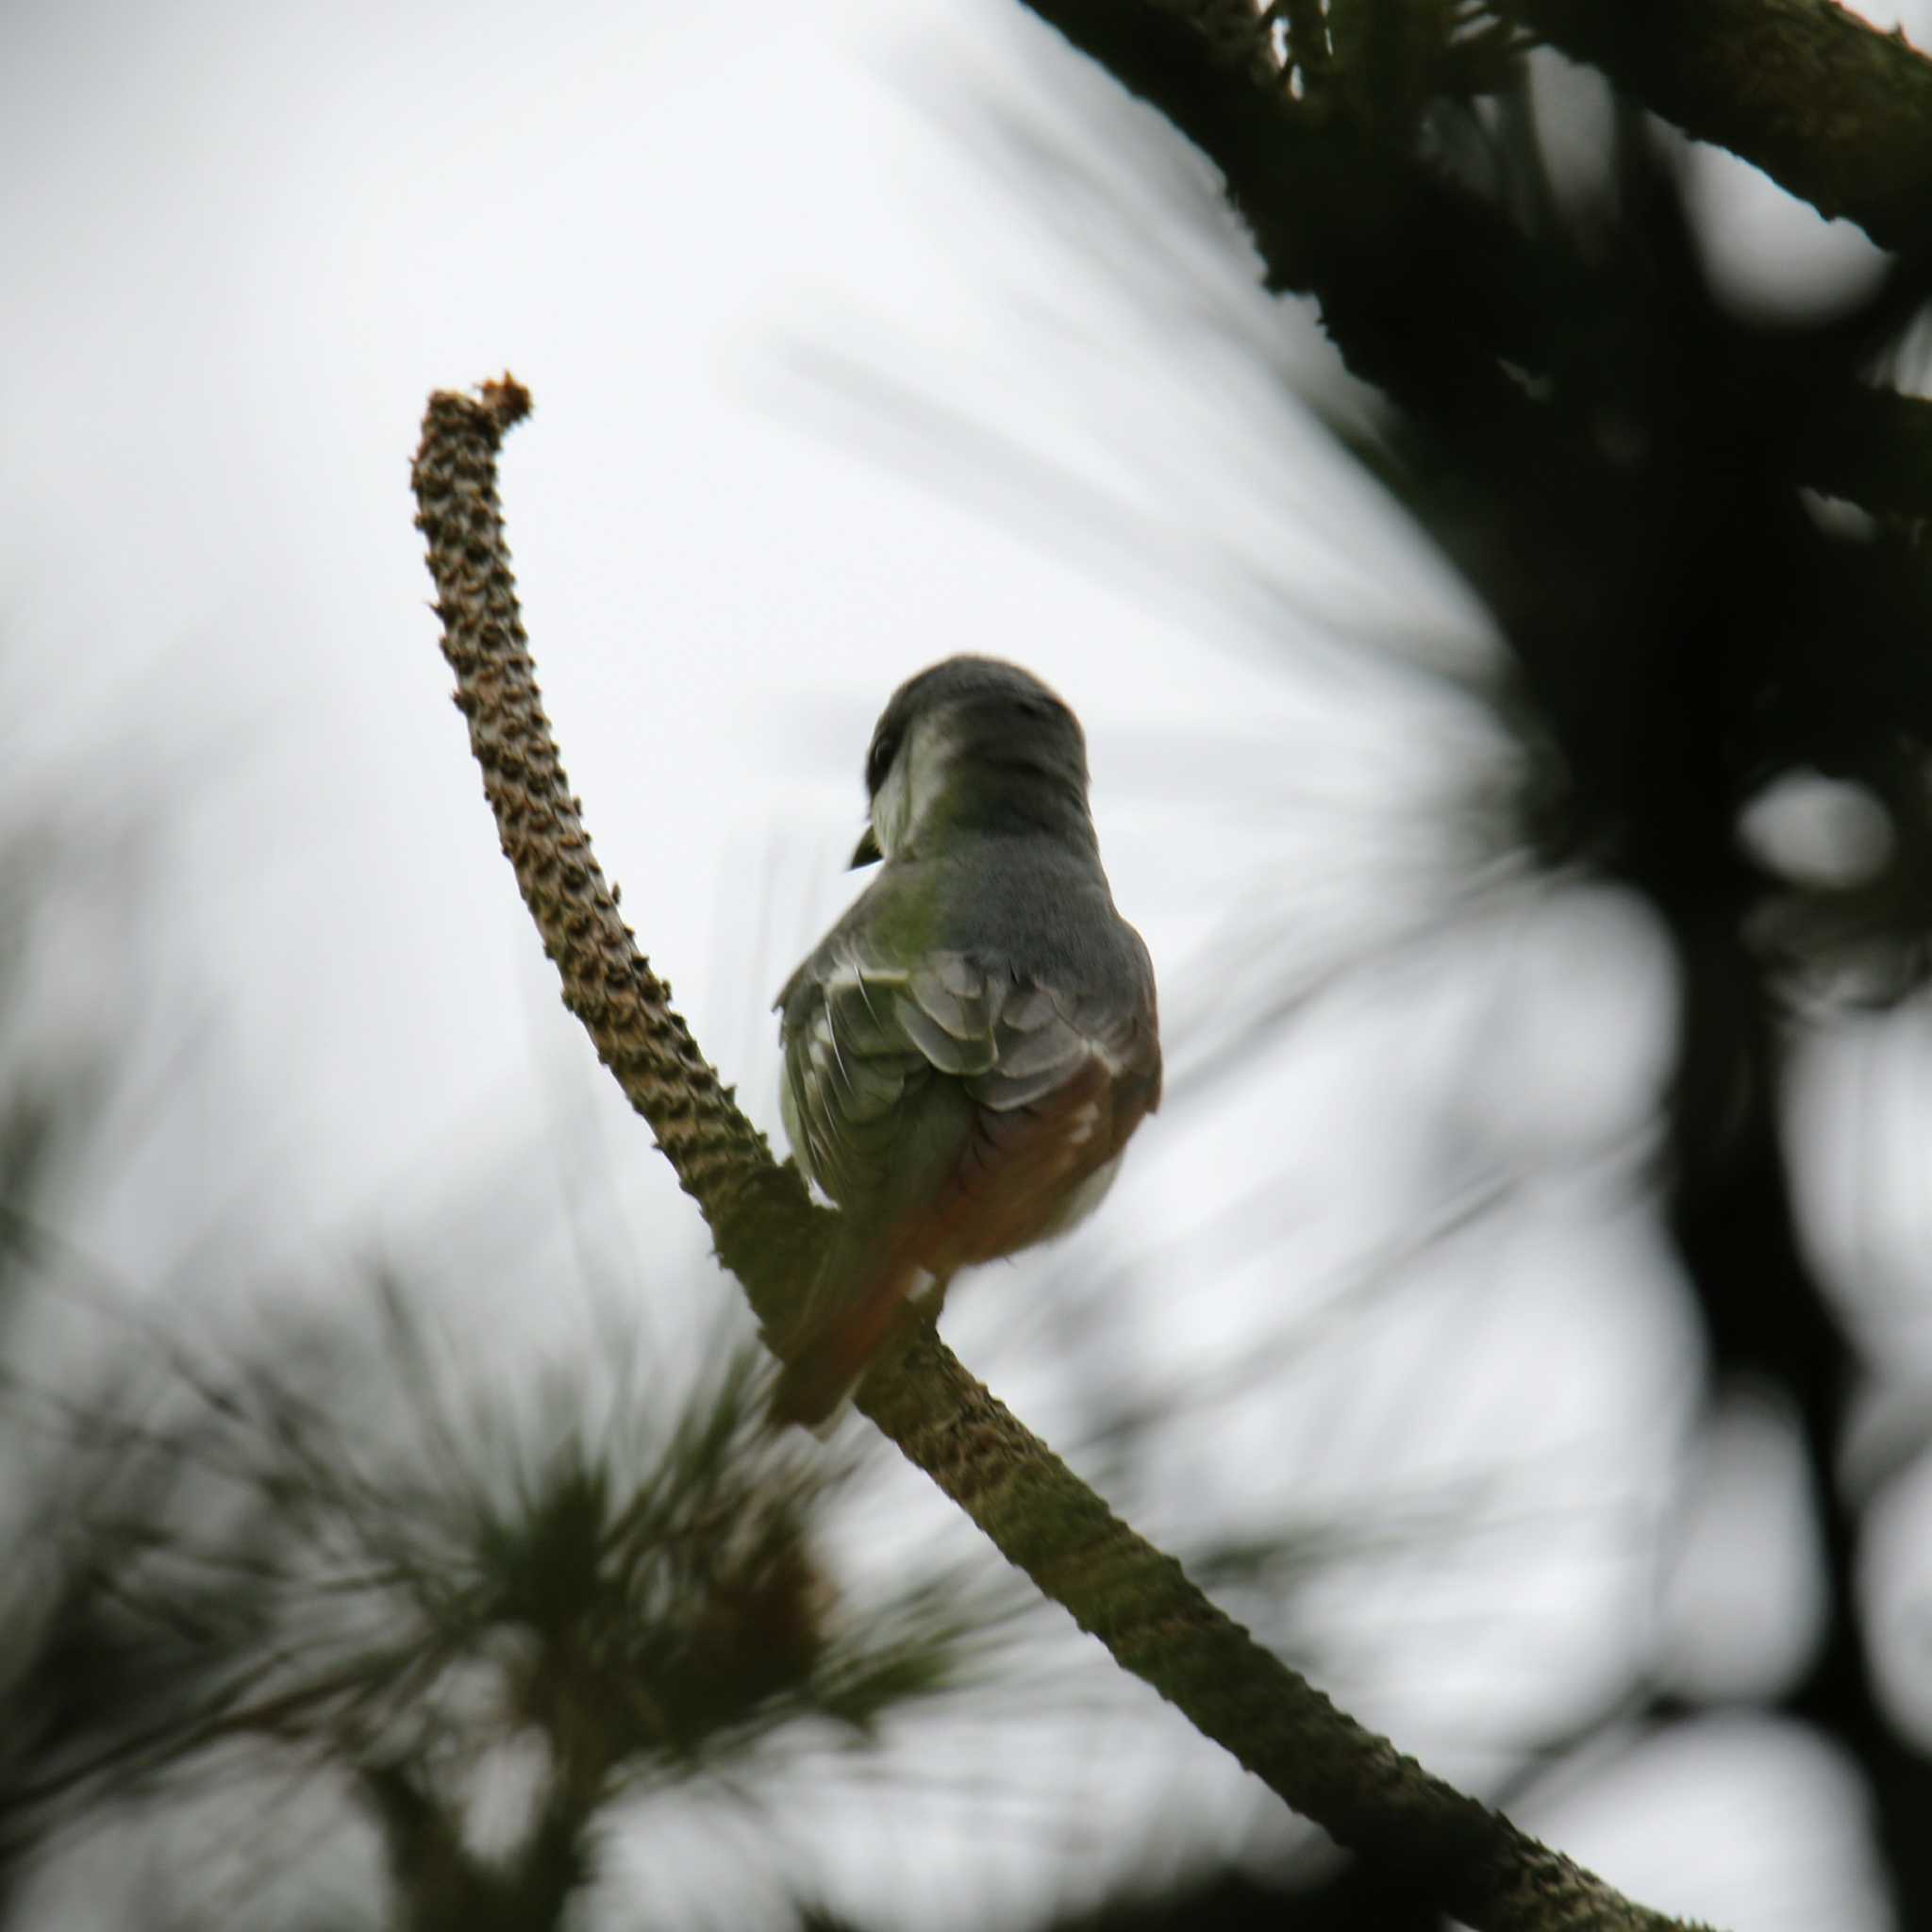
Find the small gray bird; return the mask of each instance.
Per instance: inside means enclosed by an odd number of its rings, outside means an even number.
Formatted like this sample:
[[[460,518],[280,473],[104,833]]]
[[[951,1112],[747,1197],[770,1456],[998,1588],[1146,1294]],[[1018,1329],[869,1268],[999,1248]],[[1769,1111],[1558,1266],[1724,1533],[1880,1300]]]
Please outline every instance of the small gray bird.
[[[784,1123],[799,1164],[842,1210],[823,1271],[805,1294],[772,1405],[774,1420],[815,1424],[829,1416],[860,1376],[908,1301],[942,1289],[958,1269],[1008,1255],[1071,1228],[1106,1194],[1135,1126],[1159,1103],[1161,1069],[1154,972],[1143,941],[1115,910],[1090,813],[1084,733],[1065,703],[1024,669],[966,655],[922,671],[895,692],[874,729],[865,768],[872,823],[851,863],[884,861],[877,875],[780,992]]]

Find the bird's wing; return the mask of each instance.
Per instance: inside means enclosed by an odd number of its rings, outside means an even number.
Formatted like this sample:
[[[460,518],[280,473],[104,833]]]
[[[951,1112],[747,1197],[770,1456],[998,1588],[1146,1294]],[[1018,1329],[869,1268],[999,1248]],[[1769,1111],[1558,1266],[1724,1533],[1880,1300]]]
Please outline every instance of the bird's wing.
[[[933,1075],[952,1075],[979,1108],[994,1116],[1033,1116],[1094,1068],[1123,1093],[1106,1137],[1110,1156],[1158,1097],[1160,1062],[1150,971],[1132,988],[1071,996],[1001,962],[960,951],[929,951],[909,963],[888,962],[856,935],[840,935],[803,967],[782,995],[787,1126],[802,1163],[831,1197],[844,1205],[888,1191],[911,1105]]]
[[[1073,997],[996,961],[958,951],[930,951],[908,964],[889,963],[854,933],[838,933],[799,970],[782,995],[786,1125],[801,1163],[845,1212],[821,1278],[807,1291],[772,1408],[778,1420],[816,1424],[830,1415],[869,1361],[922,1273],[943,1279],[957,1267],[1012,1252],[1054,1230],[1071,1193],[1115,1158],[1138,1122],[1158,1099],[1160,1064],[1151,968],[1127,975],[1119,989]]]
[[[800,1162],[830,1196],[848,1208],[889,1191],[908,1114],[935,1072],[958,1075],[988,1070],[993,1059],[988,1018],[949,993],[934,961],[891,963],[855,936],[837,935],[794,974],[781,997],[786,1124]]]
[[[1128,980],[1072,995],[1037,978],[1009,974],[993,1017],[991,1066],[968,1079],[968,1090],[981,1106],[1001,1113],[1038,1107],[1096,1062],[1111,1086],[1120,1086],[1133,1104],[1132,1117],[1114,1142],[1116,1150],[1141,1116],[1158,1104],[1161,1067],[1152,971],[1135,935],[1141,970]]]

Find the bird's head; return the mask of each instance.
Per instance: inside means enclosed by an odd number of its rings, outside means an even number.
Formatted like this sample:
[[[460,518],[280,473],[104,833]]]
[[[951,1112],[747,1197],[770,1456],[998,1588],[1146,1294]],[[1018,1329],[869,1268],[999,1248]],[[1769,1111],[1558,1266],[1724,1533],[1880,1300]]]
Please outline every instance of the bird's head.
[[[1019,666],[984,657],[958,656],[924,670],[903,684],[886,706],[872,739],[865,770],[872,822],[852,858],[854,867],[935,846],[956,837],[1038,834],[1069,840],[1087,851],[1096,848],[1087,800],[1088,777],[1084,735],[1074,713],[1048,687]]]

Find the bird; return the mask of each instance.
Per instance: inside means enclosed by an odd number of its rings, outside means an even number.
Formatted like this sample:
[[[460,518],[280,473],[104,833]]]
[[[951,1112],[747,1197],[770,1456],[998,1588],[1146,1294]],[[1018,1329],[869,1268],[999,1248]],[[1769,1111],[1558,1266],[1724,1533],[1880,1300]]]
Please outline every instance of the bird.
[[[1055,691],[1017,664],[974,655],[952,657],[911,676],[891,697],[871,738],[864,773],[871,818],[850,864],[879,871],[779,991],[782,1119],[799,1168],[839,1208],[838,1224],[780,1339],[781,1368],[769,1403],[772,1422],[821,1429],[835,1417],[909,1305],[937,1316],[954,1274],[1062,1234],[1087,1216],[1113,1184],[1128,1139],[1159,1103],[1162,1073],[1155,973],[1145,942],[1115,908],[1090,808],[1086,740],[1075,715]]]

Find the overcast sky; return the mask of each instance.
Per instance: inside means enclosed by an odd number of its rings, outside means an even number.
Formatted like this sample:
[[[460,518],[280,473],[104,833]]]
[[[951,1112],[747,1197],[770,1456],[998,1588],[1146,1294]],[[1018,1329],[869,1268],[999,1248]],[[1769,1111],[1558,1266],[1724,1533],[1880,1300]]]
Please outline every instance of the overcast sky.
[[[1414,1216],[1441,1150],[1414,1119],[1483,1028],[1486,1131],[1582,1167],[1641,1120],[1662,1049],[1663,966],[1641,921],[1610,895],[1574,894],[1395,973],[1248,1078],[1188,1088],[1262,967],[1312,973],[1467,886],[1438,805],[1496,749],[1450,685],[1407,668],[1480,663],[1482,622],[1290,393],[1334,375],[1307,314],[1269,305],[1205,167],[1007,0],[866,0],[762,12],[652,5],[78,5],[12,8],[1,77],[0,688],[9,701],[4,798],[102,827],[131,812],[144,840],[140,903],[92,942],[136,957],[154,1107],[81,1235],[107,1266],[142,1280],[220,1222],[298,1270],[329,1246],[407,1237],[430,1195],[547,1136],[604,1148],[636,1226],[701,1254],[686,1205],[563,1015],[490,827],[438,650],[407,476],[425,393],[511,369],[537,398],[503,463],[508,523],[544,691],[607,871],[706,1048],[774,1137],[773,991],[845,899],[870,725],[894,684],[955,650],[1010,655],[1058,686],[1086,722],[1108,871],[1159,967],[1176,1098],[1138,1141],[1125,1183],[1064,1267],[1158,1249],[1282,1174],[1293,1257],[1224,1257],[1218,1293],[1144,1311],[1156,1349],[1237,1352],[1257,1303],[1307,1291]],[[1684,1392],[1681,1318],[1641,1219],[1579,1202],[1566,1174],[1482,1263],[1498,1345],[1416,1458],[1466,1451],[1532,1347],[1547,1403],[1521,1447],[1643,1436]],[[1789,1740],[1711,1739],[1709,1762],[1632,1768],[1625,1796],[1539,1822],[1641,1896],[1728,1923],[1857,1924],[1847,1826],[1782,1827],[1833,1775]],[[1727,273],[1789,300],[1868,259],[1864,244],[1716,159],[1700,175]],[[1403,1742],[1467,1751],[1467,1626],[1414,1645],[1374,1721],[1424,1725]],[[1053,1437],[1055,1393],[1009,1348],[1030,1261],[948,1316],[962,1350]],[[1543,1687],[1590,1675],[1650,1607],[1550,1580]],[[1280,1461],[1263,1408],[1189,1461],[1192,1483]],[[1376,1428],[1375,1374],[1405,1390],[1426,1332],[1361,1374],[1351,1427]],[[111,961],[62,971],[69,1024],[124,983]],[[1662,1822],[1734,1835],[1735,1857],[1688,1862]],[[1475,1565],[1460,1610],[1471,1619],[1501,1572]]]

